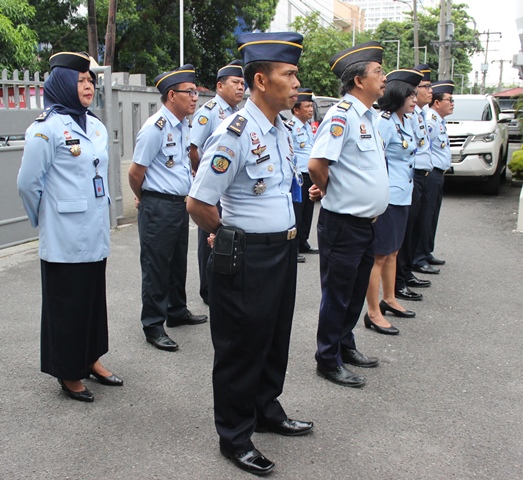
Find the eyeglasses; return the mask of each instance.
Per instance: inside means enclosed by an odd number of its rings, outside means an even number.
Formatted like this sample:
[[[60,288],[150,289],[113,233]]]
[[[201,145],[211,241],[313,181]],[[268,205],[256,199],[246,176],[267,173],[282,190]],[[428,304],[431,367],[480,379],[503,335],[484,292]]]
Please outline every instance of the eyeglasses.
[[[413,91],[411,94],[407,95],[407,98],[417,98],[418,92],[419,91]]]
[[[180,93],[188,93],[190,97],[195,97],[199,96],[199,91],[195,90],[180,90],[172,89],[172,91]]]
[[[428,84],[424,85],[418,85],[418,89],[423,88],[427,89],[427,91],[430,89],[432,89],[432,85],[431,84]]]
[[[453,97],[450,97],[441,99],[443,102],[443,100],[447,100],[451,103],[454,103],[454,99]]]

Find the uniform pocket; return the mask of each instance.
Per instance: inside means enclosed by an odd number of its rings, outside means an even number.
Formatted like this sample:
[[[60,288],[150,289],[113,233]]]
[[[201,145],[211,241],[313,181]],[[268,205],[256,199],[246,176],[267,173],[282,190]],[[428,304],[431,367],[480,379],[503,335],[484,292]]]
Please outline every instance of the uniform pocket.
[[[60,213],[79,213],[87,211],[88,205],[87,199],[83,198],[78,199],[67,199],[57,200],[57,211]]]
[[[358,152],[357,165],[360,170],[370,170],[377,169],[379,164],[378,159],[376,158],[378,154],[375,142],[372,140],[361,140],[357,142]]]

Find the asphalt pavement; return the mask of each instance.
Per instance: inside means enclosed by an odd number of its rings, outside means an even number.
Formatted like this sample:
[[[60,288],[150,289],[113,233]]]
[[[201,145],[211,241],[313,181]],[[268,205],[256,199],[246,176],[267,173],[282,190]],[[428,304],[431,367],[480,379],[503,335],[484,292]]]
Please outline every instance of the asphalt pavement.
[[[446,189],[440,221],[435,255],[448,261],[437,276],[420,276],[433,282],[421,302],[405,302],[403,306],[416,311],[416,319],[390,319],[402,332],[394,338],[365,329],[361,320],[356,329],[357,346],[362,352],[381,358],[377,369],[354,369],[368,378],[364,389],[341,388],[315,375],[315,335],[320,294],[318,256],[308,255],[306,263],[299,265],[298,292],[286,385],[281,400],[291,418],[315,421],[314,433],[293,439],[269,433],[253,435],[254,444],[277,466],[269,478],[294,480],[323,479],[398,480],[443,479],[494,479],[515,480],[523,478],[523,378],[522,374],[523,304],[523,234],[515,232],[519,189],[504,185],[500,197],[483,196],[477,187],[456,186]],[[55,379],[39,372],[40,292],[39,261],[34,243],[0,251],[1,321],[0,356],[0,479],[253,479],[221,456],[213,421],[211,374],[213,355],[208,324],[167,329],[180,346],[178,353],[160,351],[145,342],[140,323],[140,278],[137,224],[132,223],[118,227],[112,234],[112,251],[107,268],[110,351],[101,361],[125,381],[124,388],[105,387],[92,380],[85,381],[96,397],[92,404],[73,401],[64,395]],[[208,312],[198,295],[195,225],[191,225],[188,280],[187,284],[189,308],[196,314]]]

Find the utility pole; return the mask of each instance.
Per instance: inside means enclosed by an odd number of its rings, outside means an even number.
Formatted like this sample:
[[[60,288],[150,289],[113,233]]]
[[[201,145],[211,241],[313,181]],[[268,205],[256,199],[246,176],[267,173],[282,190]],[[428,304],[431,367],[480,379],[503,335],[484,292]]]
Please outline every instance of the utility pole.
[[[413,37],[414,59],[414,65],[419,65],[419,41],[418,37],[419,25],[417,15],[417,0],[413,0]]]
[[[486,82],[486,78],[488,70],[488,56],[490,37],[492,35],[499,35],[499,38],[503,37],[501,32],[490,32],[490,30],[486,30],[488,31],[480,34],[481,35],[486,35],[487,39],[486,41],[485,54],[485,59],[483,64],[481,65],[482,77],[481,94],[485,94]]]
[[[443,80],[449,78],[451,66],[451,52],[452,40],[454,33],[454,25],[451,21],[451,16],[452,0],[440,0],[440,11],[439,34],[439,63],[438,80]]]
[[[96,17],[95,0],[87,0],[88,14],[88,47],[89,55],[98,63],[98,43],[97,28]]]
[[[498,85],[497,89],[498,89],[499,92],[502,88],[502,82],[503,70],[503,66],[505,62],[512,63],[511,60],[494,60],[490,63],[499,62],[500,64],[500,73]]]
[[[104,65],[113,67],[114,63],[115,43],[115,21],[117,5],[117,0],[109,0],[108,17],[106,36],[105,51]]]

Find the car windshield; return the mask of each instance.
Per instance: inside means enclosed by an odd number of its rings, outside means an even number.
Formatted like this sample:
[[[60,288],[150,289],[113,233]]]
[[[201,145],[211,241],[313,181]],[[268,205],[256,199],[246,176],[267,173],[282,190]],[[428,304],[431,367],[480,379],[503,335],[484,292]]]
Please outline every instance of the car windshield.
[[[447,121],[490,121],[492,118],[492,110],[489,102],[485,99],[461,99],[458,97],[454,97],[455,101],[454,110],[453,114],[446,118]]]

